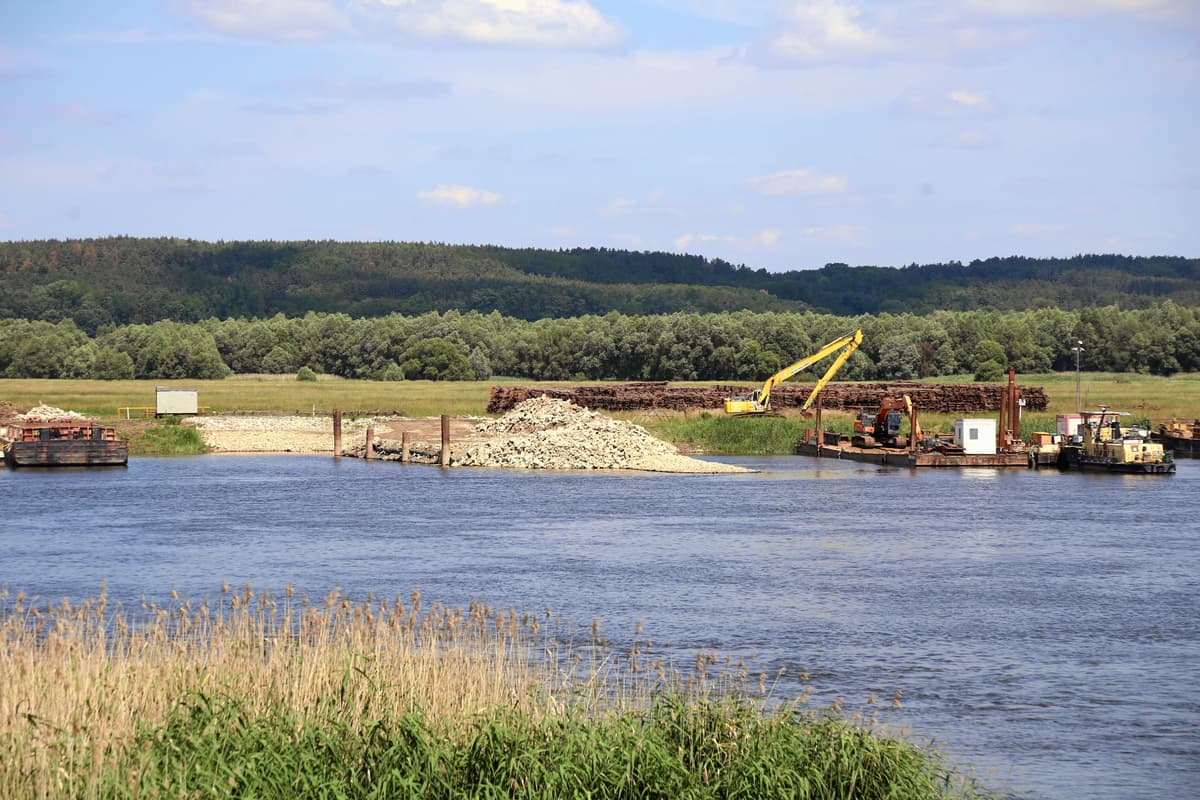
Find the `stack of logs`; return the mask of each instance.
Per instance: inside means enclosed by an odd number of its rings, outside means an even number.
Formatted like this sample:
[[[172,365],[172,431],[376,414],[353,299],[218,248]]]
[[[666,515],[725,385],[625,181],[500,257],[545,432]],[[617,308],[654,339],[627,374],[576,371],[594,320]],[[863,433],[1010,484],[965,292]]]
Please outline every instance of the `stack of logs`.
[[[725,398],[748,395],[756,387],[735,385],[693,386],[674,386],[666,382],[638,382],[555,387],[521,386],[492,386],[487,412],[504,413],[522,401],[539,396],[569,400],[585,408],[621,411],[656,409],[682,410],[722,408]],[[908,382],[887,383],[837,383],[828,385],[822,390],[821,403],[825,409],[876,409],[884,397],[898,398],[907,393],[918,410],[933,413],[976,413],[998,411],[1008,385],[975,383],[961,384],[935,384]],[[778,410],[797,407],[804,403],[812,389],[812,385],[786,384],[773,388],[771,405]],[[1048,397],[1042,387],[1021,386],[1019,390],[1027,411],[1041,411],[1048,407]]]

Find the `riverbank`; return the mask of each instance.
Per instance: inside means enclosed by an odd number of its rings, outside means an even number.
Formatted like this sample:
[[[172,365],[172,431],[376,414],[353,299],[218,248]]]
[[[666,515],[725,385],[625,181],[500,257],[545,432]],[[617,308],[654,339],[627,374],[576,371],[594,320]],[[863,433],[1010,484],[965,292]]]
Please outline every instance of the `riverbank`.
[[[569,470],[625,470],[706,474],[748,472],[745,468],[694,458],[681,453],[674,445],[655,438],[641,426],[583,409],[567,401],[542,397],[526,400],[499,418],[457,417],[449,419],[449,466],[461,467]],[[210,451],[220,453],[333,453],[333,422],[328,418],[297,416],[220,416],[198,416],[185,422],[199,431]],[[372,432],[370,457],[382,460],[435,464],[441,460],[441,418],[378,417],[341,420],[342,455],[367,458],[367,432]]]

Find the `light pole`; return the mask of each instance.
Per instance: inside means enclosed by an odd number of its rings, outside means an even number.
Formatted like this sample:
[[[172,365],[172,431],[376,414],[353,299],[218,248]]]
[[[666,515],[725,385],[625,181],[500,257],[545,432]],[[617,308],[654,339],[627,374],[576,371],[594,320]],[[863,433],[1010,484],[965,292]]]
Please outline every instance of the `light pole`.
[[[1084,349],[1082,340],[1077,340],[1077,345],[1073,348],[1076,358],[1076,409],[1077,413],[1081,413],[1080,388],[1080,354]]]

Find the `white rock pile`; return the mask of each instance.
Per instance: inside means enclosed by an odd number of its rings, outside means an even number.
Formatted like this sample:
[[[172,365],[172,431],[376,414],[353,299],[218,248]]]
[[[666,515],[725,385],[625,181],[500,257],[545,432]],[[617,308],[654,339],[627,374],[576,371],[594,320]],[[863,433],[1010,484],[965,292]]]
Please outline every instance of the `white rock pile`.
[[[501,417],[476,425],[475,432],[483,439],[468,448],[454,463],[463,466],[569,470],[637,470],[663,472],[706,473],[749,472],[745,468],[682,456],[674,446],[653,437],[644,428],[582,408],[568,401],[541,396],[521,402]]]

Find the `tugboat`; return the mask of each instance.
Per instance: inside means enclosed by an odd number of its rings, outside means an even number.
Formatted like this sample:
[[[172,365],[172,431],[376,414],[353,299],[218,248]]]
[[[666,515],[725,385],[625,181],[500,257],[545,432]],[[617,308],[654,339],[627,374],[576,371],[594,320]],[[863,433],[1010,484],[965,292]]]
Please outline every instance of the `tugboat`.
[[[8,441],[4,446],[4,460],[11,467],[42,466],[122,466],[128,464],[128,443],[117,436],[114,428],[106,426],[76,413],[43,405],[17,416],[0,434]]]
[[[1057,466],[1065,470],[1073,469],[1128,474],[1173,474],[1176,470],[1176,464],[1171,453],[1164,450],[1163,444],[1151,441],[1150,431],[1136,427],[1122,427],[1119,419],[1129,413],[1111,411],[1105,406],[1101,406],[1099,411],[1083,412],[1078,434],[1060,447]]]

